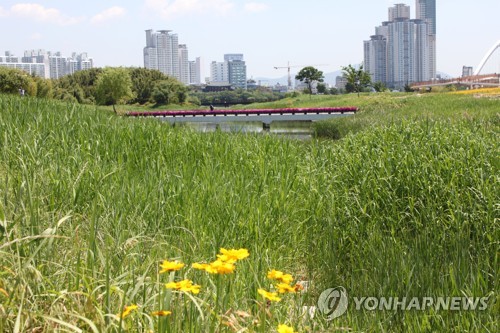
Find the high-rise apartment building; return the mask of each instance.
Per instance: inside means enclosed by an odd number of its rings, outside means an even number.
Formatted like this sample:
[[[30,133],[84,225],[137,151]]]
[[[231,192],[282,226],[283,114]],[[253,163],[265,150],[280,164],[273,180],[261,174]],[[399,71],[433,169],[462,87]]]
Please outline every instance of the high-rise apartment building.
[[[199,79],[200,75],[197,75],[197,65],[196,61],[190,61],[188,62],[189,68],[189,83],[192,84],[200,84]]]
[[[218,83],[224,83],[229,84],[229,80],[228,63],[227,61],[221,62],[212,61],[210,65],[210,78],[211,82]]]
[[[52,79],[56,79],[65,75],[67,70],[68,64],[67,58],[62,56],[60,52],[55,52],[57,53],[51,54],[49,52],[49,56],[50,78]]]
[[[224,61],[229,61],[227,62],[234,61],[244,61],[244,55],[242,54],[225,54],[224,57]]]
[[[388,11],[388,18],[391,22],[395,20],[396,19],[410,19],[410,6],[408,6],[404,4],[395,4],[394,6],[389,8]]]
[[[178,48],[179,52],[179,78],[181,82],[187,85],[191,83],[190,78],[190,67],[189,62],[188,49],[186,45],[184,44],[179,44]]]
[[[386,36],[382,35],[373,35],[370,40],[364,42],[364,55],[365,63],[364,70],[371,74],[373,82],[387,82],[387,47]]]
[[[428,26],[428,38],[429,50],[428,55],[429,59],[428,74],[429,78],[436,78],[437,67],[436,46],[436,33],[437,29],[436,20],[436,0],[416,0],[416,18],[422,20],[426,22]]]
[[[247,89],[247,82],[246,65],[243,54],[224,54],[224,62],[217,62],[213,61],[211,64],[211,81],[219,83],[227,83],[236,88]]]
[[[144,67],[148,69],[154,69],[173,77],[185,84],[197,84],[201,82],[201,66],[199,58],[196,61],[196,66],[189,61],[189,54],[187,44],[179,44],[178,35],[171,33],[171,30],[160,30],[156,32],[150,29],[146,31],[146,46],[143,50],[144,62]]]
[[[229,83],[236,88],[247,89],[247,83],[246,66],[245,61],[239,60],[228,61],[228,67]]]
[[[197,57],[195,61],[196,63],[195,70],[194,76],[194,81],[190,82],[193,84],[201,84],[204,79],[204,74],[205,72],[204,65],[203,61],[201,57]]]
[[[89,69],[93,68],[93,59],[88,57],[87,53],[80,53],[82,54],[73,53],[71,57],[65,57],[59,52],[53,53],[42,50],[30,50],[24,52],[24,56],[20,58],[15,56],[9,52],[5,52],[6,57],[0,57],[0,66],[5,66],[9,65],[8,67],[21,69],[27,72],[31,75],[35,75],[44,78],[58,79],[63,76],[75,73],[77,71]]]
[[[436,35],[436,0],[416,0],[416,19],[420,19],[426,21],[429,26],[429,34]]]
[[[246,64],[244,60],[244,54],[225,54],[224,59],[228,64],[228,72],[229,82],[232,86],[236,88],[247,89],[247,83]]]
[[[13,55],[10,51],[6,51],[4,56],[0,56],[0,67],[4,67],[22,70],[29,74],[29,75],[33,75],[38,76],[44,78],[48,78],[47,73],[48,66],[43,63],[37,63],[31,60],[25,62],[18,57]]]
[[[143,51],[145,68],[158,70],[163,73],[174,77],[180,80],[179,47],[177,34],[170,34],[171,30],[161,30],[157,32],[153,32],[153,30],[146,30],[146,46]]]
[[[472,76],[473,74],[473,67],[469,66],[463,66],[462,73],[462,77]]]
[[[424,81],[428,80],[428,61],[427,52],[428,48],[427,35],[427,26],[422,20],[412,20],[399,18],[388,24],[389,30],[387,41],[387,83],[391,86],[400,89],[411,82]]]
[[[426,1],[422,0],[416,0],[417,6],[417,19],[410,19],[410,7],[403,4],[398,4],[390,8],[388,12],[389,21],[383,22],[381,26],[376,28],[376,34],[372,36],[370,40],[364,42],[364,59],[365,69],[371,74],[373,82],[382,82],[391,87],[399,89],[412,82],[431,80],[436,74],[435,49],[435,34],[432,33],[435,22],[435,0]]]

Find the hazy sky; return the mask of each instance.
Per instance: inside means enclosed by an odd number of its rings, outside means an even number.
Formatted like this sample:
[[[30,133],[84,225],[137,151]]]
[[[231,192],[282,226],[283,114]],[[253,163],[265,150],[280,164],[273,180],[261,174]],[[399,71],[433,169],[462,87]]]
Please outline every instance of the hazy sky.
[[[388,7],[396,3],[404,3],[411,6],[413,19],[415,15],[415,1],[359,0],[118,0],[92,0],[80,1],[58,0],[0,0],[0,53],[8,50],[22,57],[24,50],[41,48],[50,51],[60,51],[67,57],[73,52],[87,52],[94,60],[96,66],[143,66],[143,48],[145,44],[145,29],[170,30],[179,35],[179,43],[188,45],[190,61],[200,56],[204,59],[206,70],[210,61],[222,61],[224,53],[243,53],[246,61],[248,77],[280,77],[286,74],[286,69],[276,70],[273,66],[286,66],[288,61],[295,66],[315,65],[324,72],[333,72],[346,65],[360,63],[363,59],[363,41],[369,39],[374,32],[374,28],[387,18]],[[477,66],[485,54],[500,38],[500,0],[437,0],[437,70],[456,76],[461,75],[462,65]],[[500,73],[500,50],[496,50],[494,60],[488,69]]]

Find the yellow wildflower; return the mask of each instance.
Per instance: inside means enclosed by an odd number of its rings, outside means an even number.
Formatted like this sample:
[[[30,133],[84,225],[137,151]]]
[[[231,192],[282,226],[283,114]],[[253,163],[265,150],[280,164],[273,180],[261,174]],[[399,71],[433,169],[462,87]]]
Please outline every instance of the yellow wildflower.
[[[258,289],[258,293],[265,298],[271,301],[274,301],[278,302],[282,299],[278,297],[276,292],[269,292],[263,289]]]
[[[277,288],[279,293],[295,293],[296,291],[296,289],[290,285],[285,283],[280,283],[276,285],[276,289]]]
[[[152,312],[152,315],[161,317],[170,315],[171,314],[173,313],[171,311],[161,310],[159,311]]]
[[[278,333],[296,333],[293,328],[283,324],[282,324],[278,326]]]
[[[210,268],[218,274],[229,274],[234,272],[235,268],[235,267],[234,263],[230,262],[225,262],[221,260],[216,260],[210,264]]]
[[[117,315],[118,318],[125,318],[130,315],[130,313],[138,308],[138,306],[134,304],[132,304],[130,305],[125,307],[122,313]]]
[[[191,266],[196,269],[203,270],[211,274],[226,274],[233,273],[235,269],[235,266],[233,262],[226,262],[221,260],[217,260],[209,264],[205,264],[195,263]]]
[[[269,279],[273,279],[286,284],[290,284],[293,280],[293,276],[290,274],[286,274],[280,271],[275,270],[273,269],[272,271],[268,272],[267,276]]]
[[[234,263],[238,260],[241,260],[246,258],[250,255],[247,249],[237,249],[239,250],[234,249],[226,250],[228,249],[221,248],[220,250],[220,254],[217,255],[218,260]]]
[[[192,266],[195,269],[208,271],[206,270],[210,268],[210,265],[208,264],[193,263]]]
[[[159,266],[162,268],[160,272],[160,273],[164,273],[168,272],[177,271],[181,269],[185,266],[185,264],[177,262],[177,261],[172,262],[165,260],[164,260],[162,264]]]
[[[177,282],[171,282],[164,285],[168,289],[173,289],[181,291],[190,292],[194,294],[198,294],[200,291],[201,286],[199,285],[193,285],[192,281],[188,279]]]

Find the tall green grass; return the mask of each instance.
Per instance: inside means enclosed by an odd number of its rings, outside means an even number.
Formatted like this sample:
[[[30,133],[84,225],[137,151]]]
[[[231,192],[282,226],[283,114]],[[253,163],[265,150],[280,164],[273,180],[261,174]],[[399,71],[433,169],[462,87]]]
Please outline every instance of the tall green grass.
[[[355,331],[414,332],[453,331],[498,331],[498,307],[497,303],[499,238],[498,219],[498,114],[494,102],[446,95],[415,97],[381,95],[280,101],[297,105],[360,105],[362,112],[338,125],[343,132],[341,141],[316,140],[303,142],[269,136],[223,133],[197,133],[185,128],[173,128],[159,121],[122,118],[95,108],[35,99],[0,96],[0,286],[7,294],[0,293],[0,331],[58,330],[106,332],[133,331],[185,332],[232,331],[225,323],[232,312],[242,310],[260,322],[240,321],[249,331],[264,332],[275,331],[278,323],[286,322],[300,331],[328,332],[343,327]],[[490,296],[489,308],[483,312],[356,311],[351,305],[345,315],[333,321],[299,319],[300,305],[314,305],[321,290],[341,285],[353,296]],[[212,261],[220,248],[248,248],[251,254],[231,276],[209,277],[188,267],[172,275],[160,275],[158,265],[162,259],[176,259],[188,263]],[[268,307],[255,290],[270,287],[265,273],[276,267],[312,284],[307,292]],[[163,283],[187,277],[202,285],[202,291],[197,297],[168,292]],[[114,317],[128,304],[140,304],[138,312],[120,321]],[[172,317],[156,319],[150,313],[161,308],[173,310]]]

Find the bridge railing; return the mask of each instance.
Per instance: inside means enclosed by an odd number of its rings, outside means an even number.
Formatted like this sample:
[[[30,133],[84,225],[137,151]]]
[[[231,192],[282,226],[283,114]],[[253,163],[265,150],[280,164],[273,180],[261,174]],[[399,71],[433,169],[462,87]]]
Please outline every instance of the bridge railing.
[[[456,84],[471,84],[476,83],[480,84],[486,80],[496,80],[497,82],[500,78],[500,74],[493,73],[495,74],[487,74],[467,76],[456,78],[449,79],[445,80],[434,80],[419,82],[415,82],[409,85],[412,87],[427,86],[435,85]]]
[[[355,113],[359,109],[356,107],[324,107],[322,108],[295,108],[273,109],[253,109],[231,110],[224,109],[220,110],[216,109],[212,111],[206,110],[196,110],[174,111],[161,111],[131,112],[127,113],[127,116],[138,117],[174,117],[197,116],[236,116],[241,115],[245,116],[254,115],[265,115],[308,114],[333,113]]]

